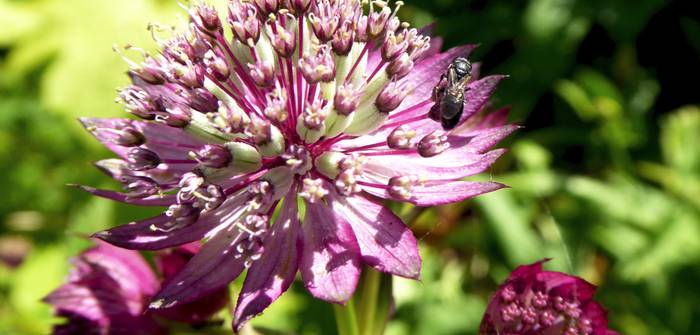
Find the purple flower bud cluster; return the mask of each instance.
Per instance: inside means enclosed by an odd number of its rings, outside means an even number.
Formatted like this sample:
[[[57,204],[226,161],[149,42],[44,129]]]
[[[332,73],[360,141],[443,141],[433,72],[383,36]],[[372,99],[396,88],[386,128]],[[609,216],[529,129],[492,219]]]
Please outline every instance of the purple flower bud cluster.
[[[542,270],[543,261],[534,264],[518,267],[500,287],[490,301],[480,327],[479,335],[516,334],[525,334],[600,335],[616,335],[617,333],[608,329],[606,312],[593,298],[596,287],[580,278],[562,273]]]
[[[65,322],[55,325],[52,333],[58,335],[87,334],[123,334],[168,335],[170,326],[181,327],[181,323],[196,325],[206,321],[227,304],[228,293],[225,289],[212,292],[193,302],[175,307],[158,310],[149,310],[146,303],[158,290],[161,285],[168,283],[177,272],[198,252],[199,247],[196,243],[187,245],[154,254],[159,277],[139,253],[114,247],[105,243],[99,243],[96,247],[86,250],[73,260],[73,266],[65,283],[45,297],[43,301],[53,306],[57,316],[65,318]]]

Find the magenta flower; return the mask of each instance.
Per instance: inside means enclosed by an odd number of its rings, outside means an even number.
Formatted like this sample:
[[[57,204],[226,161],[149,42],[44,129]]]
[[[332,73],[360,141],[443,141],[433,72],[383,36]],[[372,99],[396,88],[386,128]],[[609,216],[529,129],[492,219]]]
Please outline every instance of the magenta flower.
[[[618,333],[608,329],[607,312],[593,298],[595,286],[580,278],[562,273],[542,270],[542,265],[546,260],[529,265],[521,266],[512,272],[509,278],[501,285],[492,298],[488,306],[480,327],[479,335],[617,335]]]
[[[66,322],[54,327],[53,334],[109,334],[148,335],[167,334],[167,327],[161,322],[167,319],[186,323],[197,324],[203,322],[226,305],[228,299],[226,290],[216,292],[191,303],[151,313],[147,309],[148,303],[161,286],[158,278],[138,252],[118,248],[105,243],[99,245],[84,252],[73,260],[73,267],[70,272],[66,283],[48,295],[43,301],[54,306],[57,315],[66,318]],[[184,266],[187,260],[193,256],[197,248],[190,245],[159,254],[156,258],[163,275],[166,279]]]
[[[416,239],[398,217],[379,203],[378,198],[429,206],[453,203],[504,187],[498,183],[461,180],[484,171],[505,151],[489,149],[518,127],[506,124],[506,109],[488,115],[484,111],[489,98],[504,75],[469,81],[462,116],[454,130],[446,131],[429,116],[435,87],[455,57],[467,57],[474,47],[465,45],[440,54],[441,40],[427,37],[427,29],[413,30],[395,16],[401,2],[392,10],[384,1],[371,1],[366,9],[359,0],[234,0],[229,2],[228,20],[222,20],[214,8],[200,3],[190,8],[190,27],[166,40],[157,38],[162,50],[139,64],[130,61],[132,85],[119,93],[127,111],[145,121],[122,119],[83,119],[84,126],[121,158],[99,161],[96,165],[124,184],[126,193],[82,188],[96,195],[141,206],[168,206],[164,214],[98,233],[94,236],[123,248],[153,250],[206,239],[202,250],[156,296],[151,308],[164,308],[192,301],[226,285],[248,268],[233,319],[236,328],[264,309],[289,288],[298,270],[305,285],[314,297],[336,303],[345,303],[355,290],[363,263],[383,272],[409,278],[419,278],[421,265]],[[279,207],[279,216],[273,223],[271,217]]]

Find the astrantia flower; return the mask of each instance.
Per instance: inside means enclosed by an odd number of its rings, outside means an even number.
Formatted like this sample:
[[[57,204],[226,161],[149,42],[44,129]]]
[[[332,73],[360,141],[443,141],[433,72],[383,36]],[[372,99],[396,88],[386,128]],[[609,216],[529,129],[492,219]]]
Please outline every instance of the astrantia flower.
[[[558,272],[542,271],[543,261],[519,267],[511,273],[510,277],[501,285],[490,301],[480,327],[480,335],[617,335],[618,333],[608,329],[606,312],[593,298],[596,287],[580,278]]]
[[[44,300],[55,308],[57,315],[66,318],[65,322],[54,327],[53,334],[105,334],[144,335],[167,334],[167,328],[163,323],[165,319],[194,324],[201,323],[227,304],[227,290],[221,290],[188,304],[151,313],[147,309],[148,302],[161,286],[158,278],[138,252],[118,248],[101,242],[97,247],[89,249],[74,259],[72,268],[66,283],[48,295]],[[189,245],[159,254],[156,258],[161,273],[166,281],[192,257],[198,248]]]
[[[95,236],[118,246],[135,249],[160,249],[200,240],[208,240],[199,254],[154,298],[153,309],[183,304],[228,284],[248,267],[247,275],[235,312],[235,327],[259,313],[289,287],[298,269],[306,287],[316,298],[344,304],[354,292],[363,263],[380,271],[409,278],[419,278],[421,261],[414,236],[394,213],[383,207],[376,198],[408,202],[421,206],[441,205],[462,200],[502,188],[501,183],[461,181],[485,170],[505,151],[488,149],[518,127],[505,124],[507,111],[483,114],[488,99],[503,76],[492,76],[470,82],[465,93],[464,112],[457,128],[448,132],[427,115],[434,102],[430,95],[455,57],[466,57],[474,46],[459,47],[439,54],[440,42],[398,20],[396,12],[402,3],[397,1],[393,10],[385,1],[334,0],[230,0],[226,19],[206,4],[195,4],[189,11],[190,27],[167,40],[157,38],[162,50],[156,55],[147,55],[141,64],[132,63],[130,74],[133,84],[119,93],[127,111],[145,121],[122,119],[83,119],[86,128],[122,158],[99,161],[97,165],[125,185],[126,193],[83,188],[97,195],[137,205],[168,207],[162,215],[101,232]],[[279,217],[270,220],[279,207]]]

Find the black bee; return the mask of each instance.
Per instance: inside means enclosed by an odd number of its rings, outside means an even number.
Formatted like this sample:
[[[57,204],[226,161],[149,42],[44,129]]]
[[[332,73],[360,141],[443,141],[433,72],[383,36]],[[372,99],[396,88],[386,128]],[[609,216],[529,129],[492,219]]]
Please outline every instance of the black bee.
[[[441,122],[442,126],[445,130],[453,129],[458,123],[462,115],[464,106],[464,94],[466,87],[470,80],[472,67],[470,62],[466,58],[460,57],[454,59],[452,63],[448,66],[447,71],[442,75],[440,80],[433,91],[433,99],[436,103],[432,108],[429,115],[435,120]]]

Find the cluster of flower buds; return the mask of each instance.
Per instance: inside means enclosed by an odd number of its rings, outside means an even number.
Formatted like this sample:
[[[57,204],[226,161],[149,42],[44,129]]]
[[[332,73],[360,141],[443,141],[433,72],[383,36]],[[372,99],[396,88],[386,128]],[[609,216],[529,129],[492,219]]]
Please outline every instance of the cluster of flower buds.
[[[486,311],[479,334],[484,335],[509,334],[552,334],[575,335],[617,335],[617,333],[608,329],[607,324],[606,312],[593,298],[595,287],[583,279],[558,272],[542,271],[542,261],[534,264],[522,266],[516,269],[494,295]]]
[[[44,302],[52,306],[57,316],[67,320],[54,326],[52,334],[143,334],[164,335],[170,333],[171,329],[182,328],[185,324],[202,325],[227,304],[229,297],[227,289],[218,289],[195,301],[171,308],[167,308],[155,311],[147,309],[147,301],[155,294],[162,284],[167,284],[172,278],[199,250],[199,244],[190,244],[154,254],[154,259],[160,278],[156,273],[138,252],[114,247],[103,242],[83,252],[72,260],[72,267],[65,283],[44,298]]]

